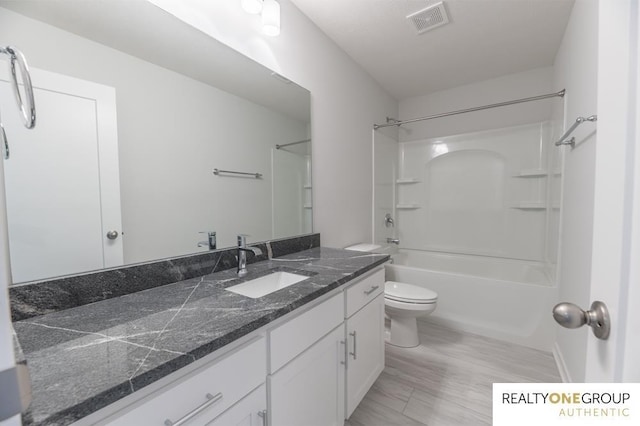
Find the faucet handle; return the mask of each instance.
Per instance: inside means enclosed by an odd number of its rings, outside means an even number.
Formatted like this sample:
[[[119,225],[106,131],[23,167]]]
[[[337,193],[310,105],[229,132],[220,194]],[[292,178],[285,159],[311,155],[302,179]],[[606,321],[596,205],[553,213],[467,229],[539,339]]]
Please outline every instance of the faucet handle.
[[[211,250],[215,250],[217,248],[216,235],[217,235],[216,231],[200,231],[197,233],[202,234],[206,234],[207,236],[207,241],[200,242],[198,243],[198,247],[209,246],[207,247]]]
[[[246,245],[246,237],[250,236],[247,234],[238,234],[237,239],[238,246],[243,247]]]

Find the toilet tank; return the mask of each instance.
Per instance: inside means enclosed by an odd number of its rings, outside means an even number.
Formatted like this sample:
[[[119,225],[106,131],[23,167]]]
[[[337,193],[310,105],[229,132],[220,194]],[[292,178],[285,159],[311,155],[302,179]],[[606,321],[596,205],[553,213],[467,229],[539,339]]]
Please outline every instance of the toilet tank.
[[[369,243],[361,243],[354,245],[344,248],[347,250],[359,251],[364,252],[380,252],[380,249],[382,249],[382,246],[380,245]]]

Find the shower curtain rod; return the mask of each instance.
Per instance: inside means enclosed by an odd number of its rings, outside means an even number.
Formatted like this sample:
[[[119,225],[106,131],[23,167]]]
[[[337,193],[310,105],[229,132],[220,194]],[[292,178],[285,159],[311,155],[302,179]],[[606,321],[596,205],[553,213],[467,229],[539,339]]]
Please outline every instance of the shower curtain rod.
[[[386,127],[399,126],[410,123],[427,120],[476,111],[505,106],[555,97],[564,97],[565,93],[564,89],[559,92],[509,101],[493,104],[476,107],[444,113],[418,118],[406,120],[401,120],[401,121],[387,118],[390,123],[382,124],[374,124],[374,130]]]
[[[304,139],[306,140],[302,140],[294,142],[283,144],[276,144],[276,149],[280,149],[280,148],[292,145],[300,144],[302,143],[311,142],[311,139]]]

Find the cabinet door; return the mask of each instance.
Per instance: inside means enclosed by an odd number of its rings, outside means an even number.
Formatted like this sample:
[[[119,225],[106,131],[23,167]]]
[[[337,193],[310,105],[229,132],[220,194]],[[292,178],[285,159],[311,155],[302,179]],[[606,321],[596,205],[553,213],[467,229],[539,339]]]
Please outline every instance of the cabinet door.
[[[347,367],[347,399],[347,405],[346,410],[347,418],[351,415],[364,396],[368,391],[384,368],[384,294],[380,295],[347,320],[347,342],[348,346]]]
[[[266,426],[266,420],[264,416],[266,416],[266,388],[264,384],[262,385],[218,417],[212,422],[207,424],[207,426]]]
[[[344,326],[340,325],[269,378],[270,404],[270,426],[342,426],[344,421],[344,380],[345,376],[344,365]]]

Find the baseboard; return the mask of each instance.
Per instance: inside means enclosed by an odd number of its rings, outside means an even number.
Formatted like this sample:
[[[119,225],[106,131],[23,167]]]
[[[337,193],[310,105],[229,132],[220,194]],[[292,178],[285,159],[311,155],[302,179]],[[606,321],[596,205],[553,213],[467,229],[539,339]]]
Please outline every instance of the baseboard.
[[[572,381],[565,362],[557,342],[555,342],[553,347],[552,354],[556,363],[559,373],[561,378],[564,383],[572,383]]]

